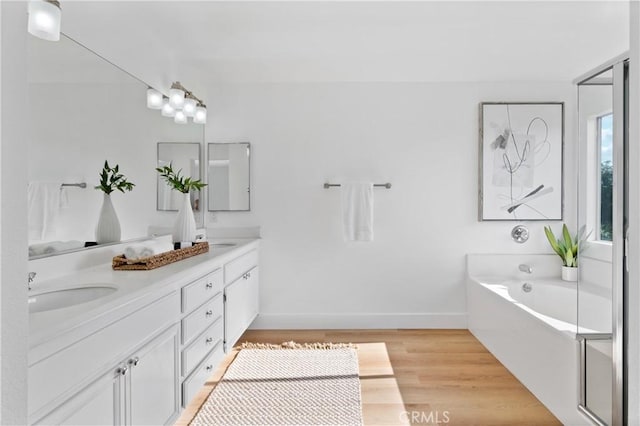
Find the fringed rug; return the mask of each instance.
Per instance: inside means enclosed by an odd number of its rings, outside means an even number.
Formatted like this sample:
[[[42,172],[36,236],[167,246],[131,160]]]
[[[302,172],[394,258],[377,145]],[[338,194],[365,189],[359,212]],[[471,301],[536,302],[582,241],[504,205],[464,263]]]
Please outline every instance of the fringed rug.
[[[361,400],[357,354],[355,346],[348,344],[330,344],[322,343],[301,345],[289,342],[281,345],[257,344],[243,344],[240,351],[191,423],[192,426],[289,425],[339,425],[362,426]]]

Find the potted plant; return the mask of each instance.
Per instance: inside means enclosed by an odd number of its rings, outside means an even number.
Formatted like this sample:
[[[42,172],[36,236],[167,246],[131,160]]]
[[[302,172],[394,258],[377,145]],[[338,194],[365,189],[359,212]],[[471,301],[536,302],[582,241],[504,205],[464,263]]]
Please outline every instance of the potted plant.
[[[566,224],[563,224],[561,238],[556,238],[556,237],[550,227],[545,226],[544,229],[546,236],[554,252],[560,256],[563,262],[562,271],[562,279],[566,281],[577,281],[578,251],[579,247],[580,235],[584,232],[584,228],[573,237],[571,235]]]
[[[156,170],[171,189],[179,191],[183,194],[183,201],[174,226],[173,235],[174,242],[185,243],[191,243],[195,240],[196,234],[196,225],[190,198],[189,194],[191,190],[200,190],[206,186],[201,180],[193,180],[191,177],[181,176],[182,170],[174,171],[171,162],[168,166],[158,167]]]
[[[96,242],[100,244],[120,241],[121,235],[121,231],[119,221],[111,200],[110,194],[116,190],[123,192],[128,191],[132,191],[135,184],[129,182],[125,176],[119,173],[119,164],[111,168],[106,160],[100,175],[100,184],[94,188],[104,193],[103,202],[96,230]]]

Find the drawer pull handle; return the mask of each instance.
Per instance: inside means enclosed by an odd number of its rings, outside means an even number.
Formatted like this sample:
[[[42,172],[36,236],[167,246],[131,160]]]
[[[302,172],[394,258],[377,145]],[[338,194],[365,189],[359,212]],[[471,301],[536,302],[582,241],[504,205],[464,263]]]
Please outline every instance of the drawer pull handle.
[[[212,337],[208,337],[206,340],[206,344],[211,344],[213,342],[213,338]]]
[[[213,368],[213,366],[211,365],[207,365],[206,368],[207,371],[211,371]]]
[[[124,376],[127,374],[128,368],[129,367],[124,366],[120,368],[119,367],[116,371],[116,375],[117,374]]]
[[[244,273],[246,274],[243,274],[242,278],[246,280],[247,278],[248,280],[248,274]]]
[[[247,278],[250,278],[251,276],[250,272],[247,273]]]
[[[213,288],[213,284],[211,283],[207,283],[206,285],[206,289],[211,289]]]
[[[212,316],[213,315],[213,311],[211,310],[207,310],[209,311],[206,311],[205,315],[208,317]]]
[[[139,357],[137,357],[130,359],[128,362],[129,365],[133,366],[137,366],[139,363]]]

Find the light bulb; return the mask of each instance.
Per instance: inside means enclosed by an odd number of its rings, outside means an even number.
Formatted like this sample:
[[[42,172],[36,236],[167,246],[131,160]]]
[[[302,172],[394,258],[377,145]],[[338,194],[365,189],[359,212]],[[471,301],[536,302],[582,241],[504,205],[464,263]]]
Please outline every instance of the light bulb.
[[[182,109],[187,117],[194,117],[195,112],[197,103],[195,98],[191,94],[187,94],[184,100],[183,108]]]
[[[171,87],[169,95],[169,101],[172,107],[176,109],[182,109],[185,99],[185,92],[179,82],[174,82]]]
[[[33,35],[42,39],[52,41],[59,41],[60,37],[61,13],[59,2],[56,0],[31,0],[28,6],[28,32]]]
[[[163,109],[163,94],[158,91],[150,87],[147,90],[147,107],[151,109]]]
[[[199,124],[206,124],[207,116],[207,110],[205,106],[201,104],[197,107],[196,108],[195,113],[193,118],[193,122]]]
[[[170,100],[166,97],[163,98],[163,103],[161,111],[161,115],[167,117],[174,117],[176,113],[175,109],[170,105],[169,101]]]
[[[187,117],[183,111],[179,110],[178,109],[175,113],[174,121],[179,124],[183,124],[187,123]]]

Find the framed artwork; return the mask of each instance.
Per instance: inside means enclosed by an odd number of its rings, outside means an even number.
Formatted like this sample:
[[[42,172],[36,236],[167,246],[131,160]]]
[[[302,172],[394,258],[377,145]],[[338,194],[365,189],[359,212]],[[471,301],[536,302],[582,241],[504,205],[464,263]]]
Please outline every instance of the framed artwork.
[[[564,102],[536,103],[495,103],[487,102],[480,105],[479,187],[479,220],[484,221],[506,220],[511,221],[563,220],[563,161],[564,129]]]

